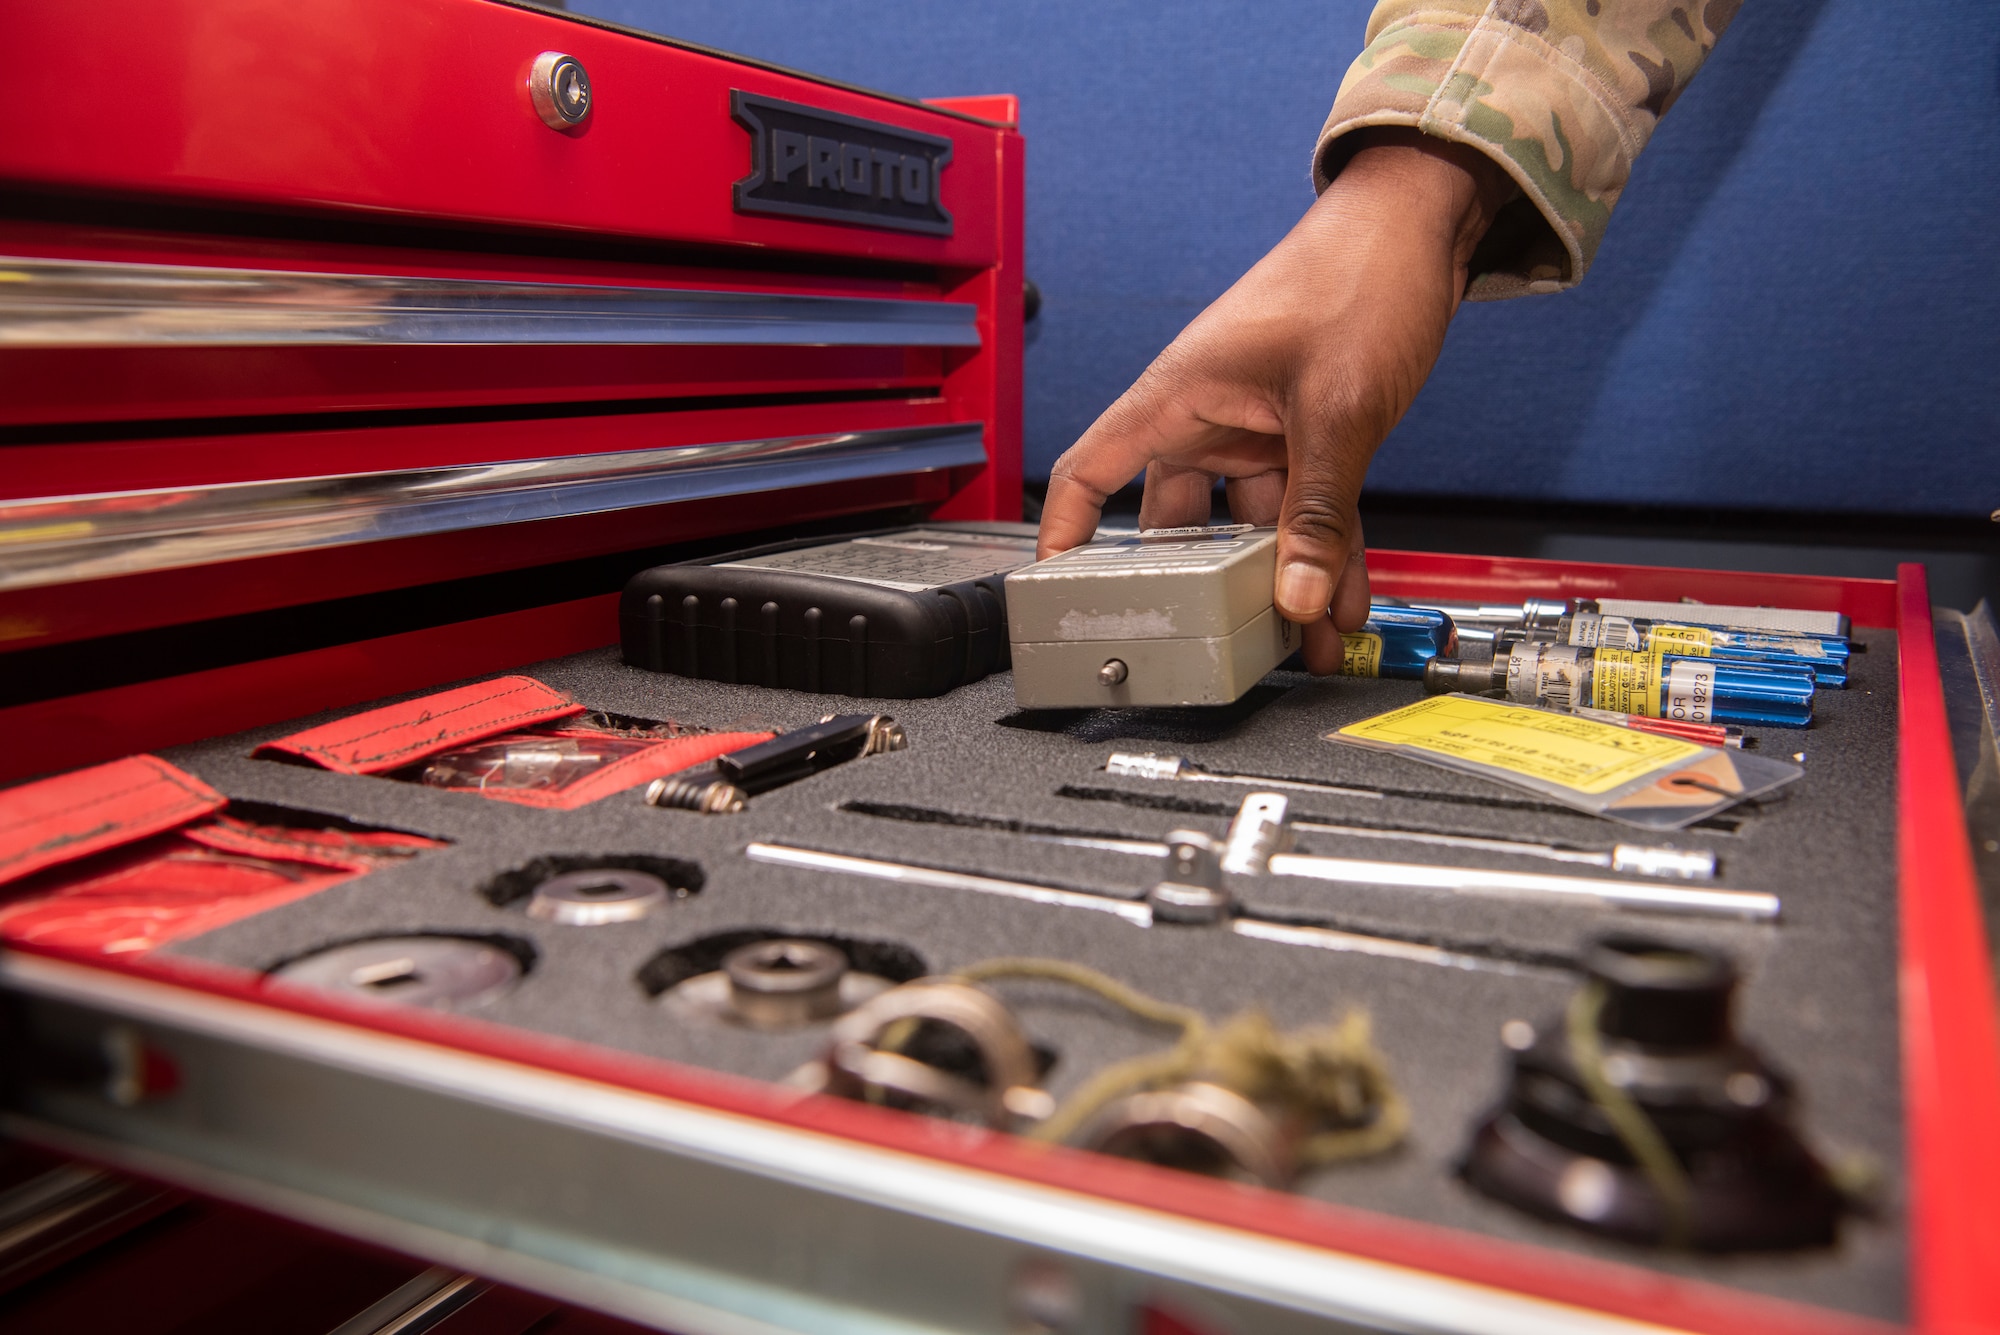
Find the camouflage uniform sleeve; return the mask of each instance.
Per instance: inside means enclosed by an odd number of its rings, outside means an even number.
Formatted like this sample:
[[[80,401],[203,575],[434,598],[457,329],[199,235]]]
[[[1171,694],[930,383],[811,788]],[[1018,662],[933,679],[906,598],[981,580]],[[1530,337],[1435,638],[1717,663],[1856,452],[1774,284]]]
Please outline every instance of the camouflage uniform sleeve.
[[[1378,0],[1365,33],[1366,47],[1347,72],[1315,151],[1315,186],[1323,190],[1354,150],[1351,132],[1373,126],[1409,127],[1473,146],[1500,163],[1521,193],[1502,210],[1475,257],[1467,299],[1493,299],[1560,290],[1580,282],[1602,240],[1612,209],[1656,123],[1685,88],[1740,6],[1742,0]]]

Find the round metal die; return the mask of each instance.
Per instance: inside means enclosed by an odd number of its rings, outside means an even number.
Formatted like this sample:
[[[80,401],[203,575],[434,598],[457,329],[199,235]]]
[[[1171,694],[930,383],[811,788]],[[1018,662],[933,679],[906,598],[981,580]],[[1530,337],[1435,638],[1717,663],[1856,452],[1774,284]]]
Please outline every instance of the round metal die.
[[[591,87],[588,75],[580,61],[566,54],[551,51],[540,53],[532,66],[528,82],[532,102],[540,118],[553,129],[568,130],[579,126],[589,117],[592,107]]]
[[[948,1115],[981,1121],[994,1128],[1007,1129],[1026,1116],[1047,1116],[1046,1100],[1036,1098],[1039,1073],[1035,1054],[1012,1012],[985,990],[952,979],[920,979],[885,992],[842,1018],[832,1028],[823,1065],[826,1091],[852,1098],[868,1098],[874,1090]],[[976,1083],[878,1045],[902,1021],[933,1021],[959,1030],[976,1048],[985,1081]]]
[[[656,875],[631,869],[603,868],[567,872],[549,878],[537,885],[527,911],[530,917],[571,925],[590,926],[632,921],[645,917],[670,896],[666,881]]]
[[[274,976],[284,982],[328,990],[353,998],[377,1002],[440,1008],[467,1008],[484,1004],[508,990],[521,976],[521,964],[512,952],[484,942],[449,936],[385,937],[338,946],[294,961],[277,970]]]
[[[842,983],[850,964],[843,951],[827,943],[806,939],[777,938],[739,947],[723,959],[721,970],[728,981],[730,1004],[739,1017],[758,1028],[788,1028],[839,1015],[843,1010]]]
[[[1206,1082],[1193,1082],[1174,1087],[1131,1094],[1109,1106],[1086,1134],[1085,1147],[1107,1154],[1165,1164],[1216,1176],[1244,1178],[1269,1186],[1282,1186],[1290,1174],[1283,1134],[1263,1110],[1234,1091]]]
[[[855,1009],[895,986],[889,979],[849,968],[843,972],[837,985],[832,1009],[822,1014],[811,1014],[812,1006],[795,1006],[783,998],[740,993],[729,973],[720,968],[687,979],[667,991],[660,1000],[670,1013],[689,1022],[737,1026],[769,1032],[808,1028]],[[749,996],[749,1007],[739,1004],[739,995]]]

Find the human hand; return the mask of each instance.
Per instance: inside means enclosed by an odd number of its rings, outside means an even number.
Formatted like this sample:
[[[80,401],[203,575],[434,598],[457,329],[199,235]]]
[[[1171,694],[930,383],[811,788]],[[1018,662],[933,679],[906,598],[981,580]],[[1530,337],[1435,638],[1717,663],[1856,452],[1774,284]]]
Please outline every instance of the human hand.
[[[1497,165],[1476,150],[1409,130],[1373,131],[1292,232],[1198,317],[1055,464],[1040,526],[1039,555],[1045,557],[1089,540],[1108,495],[1145,469],[1141,524],[1147,528],[1205,524],[1215,481],[1222,478],[1235,521],[1280,527],[1274,600],[1283,616],[1304,626],[1304,660],[1314,673],[1336,672],[1343,656],[1339,628],[1357,629],[1366,618],[1369,596],[1357,502],[1369,460],[1429,375],[1465,287],[1472,252],[1513,185]]]

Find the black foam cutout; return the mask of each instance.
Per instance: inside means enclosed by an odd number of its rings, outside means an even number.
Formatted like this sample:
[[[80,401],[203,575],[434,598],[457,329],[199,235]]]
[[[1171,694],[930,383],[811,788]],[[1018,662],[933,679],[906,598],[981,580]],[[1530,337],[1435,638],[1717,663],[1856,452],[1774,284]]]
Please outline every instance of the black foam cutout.
[[[1267,682],[1254,687],[1239,700],[1229,705],[1145,709],[1021,710],[995,720],[1002,727],[1059,734],[1078,742],[1101,743],[1124,739],[1182,745],[1212,741],[1235,732],[1260,711],[1282,697],[1290,687]]]
[[[1233,815],[1240,802],[1208,801],[1166,792],[1139,792],[1081,784],[1065,784],[1056,791],[1058,796],[1087,801],[1108,802],[1126,806],[1220,816]],[[1377,789],[1383,799],[1397,799],[1498,810],[1561,815],[1569,814],[1571,809],[1554,804],[1412,790]],[[1735,833],[1742,823],[1735,813],[1752,805],[1745,803],[1725,814],[1711,817],[1690,827],[1720,833]],[[1287,795],[1294,798],[1293,819],[1336,819],[1309,815],[1298,803],[1312,800],[1312,795]],[[1254,785],[1229,785],[1238,795],[1256,790]],[[1262,776],[1281,780],[1288,776]]]
[[[469,941],[503,950],[514,957],[524,978],[533,971],[540,957],[534,942],[513,933],[412,930],[399,930],[388,932],[364,933],[325,941],[269,963],[262,971],[273,974],[295,962],[340,947],[379,939],[421,937]]]
[[[305,810],[276,803],[233,799],[228,802],[223,814],[252,824],[279,826],[294,829],[351,833],[374,833],[387,832],[417,834],[418,831],[379,821],[361,822],[323,812]],[[437,835],[427,834],[423,837],[437,839]]]

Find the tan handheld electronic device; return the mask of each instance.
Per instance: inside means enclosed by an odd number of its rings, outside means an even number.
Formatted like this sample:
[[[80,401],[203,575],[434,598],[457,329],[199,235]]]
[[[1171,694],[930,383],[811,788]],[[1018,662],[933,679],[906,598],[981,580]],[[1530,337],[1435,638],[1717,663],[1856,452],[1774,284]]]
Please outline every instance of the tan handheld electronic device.
[[[1247,525],[1153,530],[1104,538],[1009,573],[1006,588],[1016,699],[1023,708],[1213,705],[1232,703],[1300,645],[1299,627],[1283,618],[1272,605],[1277,530]]]

